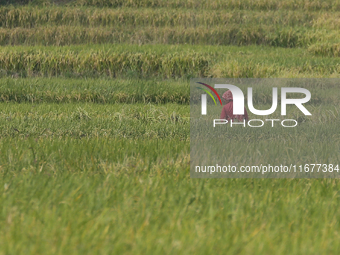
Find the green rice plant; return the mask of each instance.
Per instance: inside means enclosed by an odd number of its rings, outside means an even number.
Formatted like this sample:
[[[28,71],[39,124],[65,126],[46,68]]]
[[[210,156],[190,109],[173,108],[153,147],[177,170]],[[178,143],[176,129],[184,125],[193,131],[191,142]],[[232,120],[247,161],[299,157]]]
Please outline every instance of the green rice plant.
[[[249,0],[241,1],[234,0],[226,1],[215,0],[211,1],[206,0],[202,1],[195,0],[182,2],[183,1],[172,0],[168,1],[164,0],[133,0],[129,1],[117,0],[77,0],[70,3],[70,5],[77,6],[89,6],[112,7],[132,7],[136,8],[143,7],[150,7],[155,8],[159,7],[178,8],[214,9],[247,9],[254,10],[252,9],[261,10],[294,9],[313,10],[339,10],[340,6],[339,1],[332,1],[328,0],[324,1],[320,0],[315,1],[309,0],[291,0],[287,1],[279,0],[261,0],[253,1]]]
[[[230,254],[255,254],[272,253],[281,254],[320,253],[339,250],[336,240],[339,180],[283,179],[238,179],[202,180],[189,178],[189,122],[184,119],[189,116],[189,106],[167,105],[103,105],[78,103],[64,104],[33,104],[1,103],[0,128],[3,135],[0,140],[0,187],[2,188],[0,222],[5,228],[0,229],[0,253],[55,254],[59,252],[76,254],[111,253],[185,253],[206,254],[215,251],[226,251]],[[313,162],[339,150],[339,112],[333,103],[326,100],[326,106],[313,105],[313,121],[301,122],[301,128],[294,133],[270,128],[271,132],[249,129],[228,130],[232,136],[223,139],[239,145],[225,147],[228,157],[233,161],[241,151],[243,158],[255,163],[291,157],[290,162]],[[164,129],[162,139],[149,136]],[[326,90],[323,98],[329,98],[334,92]],[[280,241],[272,236],[281,235]],[[192,229],[196,229],[196,235],[192,235]],[[163,247],[172,247],[170,252]],[[333,121],[324,125],[325,121]],[[335,157],[331,163],[337,162]]]
[[[116,43],[149,44],[179,44],[232,45],[266,45],[280,47],[305,47],[314,42],[321,41],[326,36],[333,40],[337,40],[339,36],[337,32],[333,31],[324,32],[303,29],[285,28],[279,28],[275,26],[265,26],[241,25],[233,24],[229,26],[218,26],[211,28],[205,26],[191,27],[154,27],[150,26],[142,27],[130,27],[108,28],[103,27],[97,28],[88,28],[81,26],[59,26],[47,27],[41,26],[29,29],[28,28],[0,29],[0,45],[54,45],[58,46],[76,44],[93,44]]]
[[[104,104],[86,104],[82,103],[72,104],[48,104],[44,103],[37,105],[30,103],[26,104],[8,104],[2,105],[2,110],[0,114],[0,137],[9,137],[64,138],[70,137],[77,138],[118,138],[123,139],[127,138],[154,139],[176,139],[186,141],[189,139],[189,118],[188,113],[189,105],[183,106],[168,104],[161,106],[157,106],[149,104],[120,104],[116,105]]]
[[[320,29],[320,28],[327,29],[339,29],[340,25],[340,16],[338,12],[332,13],[334,12],[327,12],[323,13],[314,18],[313,23],[312,21],[313,27]]]
[[[2,0],[0,4],[4,5],[9,4],[14,4],[18,5],[23,4],[49,6],[55,4],[65,4],[68,6],[87,6],[110,7],[116,8],[119,7],[130,7],[135,8],[146,7],[157,8],[161,7],[168,8],[218,9],[231,9],[270,10],[284,9],[293,10],[297,9],[317,11],[320,10],[331,10],[338,11],[340,4],[338,0],[334,1],[328,0],[290,0],[286,1],[280,0],[261,0],[253,1],[249,0],[239,1],[235,0],[227,1],[215,0],[211,1],[205,0],[204,1],[194,0],[184,2],[176,0],[164,1],[166,0],[131,0],[127,1],[119,0],[77,0],[73,1],[67,0],[63,1],[53,0],[24,0],[18,1],[6,0]]]
[[[266,12],[253,10],[233,10],[227,11],[205,9],[201,10],[182,9],[134,8],[112,9],[86,8],[55,7],[35,7],[31,6],[18,8],[12,7],[0,7],[0,45],[57,45],[113,43],[126,43],[145,44],[149,43],[176,44],[240,45],[259,44],[282,47],[308,47],[311,43],[339,40],[337,21],[337,16],[329,12],[292,10],[285,11],[280,9]]]
[[[220,62],[211,68],[211,77],[222,78],[268,78],[273,77],[296,78],[318,78],[327,76],[335,78],[339,78],[339,71],[340,73],[339,65],[335,66],[330,69],[326,68],[322,66],[316,66],[308,64],[305,64],[299,67],[286,67],[279,65],[275,64],[269,65],[257,62],[251,61],[247,61],[229,60],[231,61]]]
[[[189,77],[340,77],[338,22],[339,1],[323,0],[230,0],[186,0],[78,0],[72,1],[24,0],[19,3],[30,6],[4,6],[0,7],[0,67],[0,155],[0,254],[277,254],[338,254],[340,249],[337,232],[339,228],[339,181],[316,179],[225,179],[221,180],[189,179],[190,145]],[[278,128],[252,129],[227,129],[220,141],[231,163],[250,162],[254,164],[273,162],[294,164],[317,163],[340,164],[339,130],[340,120],[338,85],[335,79],[333,86],[324,87],[322,83],[310,83],[306,85],[313,95],[307,107],[314,114],[308,119],[297,109],[288,111],[299,123],[298,129],[291,131]],[[269,109],[271,101],[271,87],[259,86],[254,89],[254,104]],[[9,4],[11,0],[0,0],[0,4]],[[219,117],[220,108],[213,113]],[[282,118],[276,112],[274,118]]]
[[[17,72],[25,72],[27,76],[36,75],[47,75],[51,76],[69,73],[88,74],[104,74],[115,77],[119,75],[128,73],[130,71],[135,72],[140,76],[146,76],[179,77],[192,74],[193,75],[203,76],[207,70],[210,57],[195,53],[173,53],[161,55],[147,52],[143,53],[134,53],[126,52],[120,53],[112,51],[84,51],[80,53],[76,53],[67,50],[47,51],[10,51],[0,53],[0,68],[8,71]]]
[[[181,254],[191,252],[201,254],[226,251],[230,254],[271,254],[328,253],[339,252],[339,247],[336,241],[339,180],[293,180],[251,179],[221,180],[200,180],[187,178],[188,173],[187,160],[179,155],[177,160],[165,157],[159,158],[159,162],[149,165],[132,157],[121,165],[107,162],[99,157],[114,156],[110,151],[116,147],[114,141],[106,142],[64,141],[36,141],[36,145],[48,151],[54,152],[50,158],[44,158],[39,154],[36,166],[29,167],[24,162],[32,159],[32,151],[28,141],[5,140],[6,145],[16,146],[18,153],[11,156],[21,159],[20,174],[11,167],[0,180],[3,191],[0,202],[3,206],[0,219],[1,223],[5,227],[0,231],[1,253],[52,254],[60,253],[85,254],[113,254],[117,253],[150,254]],[[155,143],[145,147],[137,146],[145,151],[150,148],[152,154],[157,147]],[[80,151],[70,159],[68,152]],[[164,143],[158,145],[160,151],[168,145]],[[79,166],[77,173],[69,172]],[[274,236],[281,236],[280,241]],[[117,145],[124,146],[122,142]],[[192,234],[194,228],[196,233]]]
[[[0,10],[0,26],[4,28],[13,28],[17,27],[28,28],[33,28],[42,25],[57,26],[61,26],[112,27],[127,27],[136,26],[141,27],[145,26],[164,27],[176,27],[180,26],[191,27],[206,26],[206,27],[238,25],[252,25],[256,24],[297,27],[296,26],[310,27],[314,25],[313,21],[323,19],[329,12],[306,12],[298,10],[272,11],[265,12],[249,10],[232,10],[227,12],[219,10],[209,10],[205,9],[201,10],[157,8],[158,9],[148,8],[133,8],[113,9],[91,8],[50,7],[38,8],[40,7],[2,7]],[[331,26],[328,22],[324,24]]]
[[[92,79],[48,78],[38,77],[40,78],[20,79],[4,78],[0,80],[0,101],[5,102],[13,101],[19,103],[25,102],[34,103],[62,103],[81,102],[107,104],[126,103],[132,104],[137,103],[148,103],[163,104],[168,103],[189,104],[189,96],[190,92],[187,80],[179,81],[170,80],[166,81],[162,81],[155,79]]]
[[[327,56],[336,57],[340,57],[340,44],[338,43],[333,44],[329,43],[317,43],[319,44],[314,44],[309,47],[308,50],[310,52],[316,55]]]
[[[86,77],[118,77],[149,78],[153,77],[166,78],[215,77],[240,77],[246,75],[246,77],[314,77],[339,77],[339,64],[336,58],[328,57],[321,58],[313,55],[303,49],[283,49],[263,47],[198,46],[182,45],[175,46],[163,45],[145,45],[141,46],[135,45],[92,45],[83,47],[79,46],[59,47],[4,47],[0,53],[0,68],[2,76],[22,77],[43,76]]]
[[[41,77],[37,78],[32,78],[18,79],[6,78],[0,79],[0,101],[8,103],[10,102],[21,103],[85,103],[108,104],[118,104],[122,103],[133,104],[146,104],[150,103],[158,105],[170,103],[184,105],[188,105],[190,99],[189,82],[187,79],[162,81],[158,79],[97,79],[89,78],[85,79],[57,78],[48,78]],[[340,103],[337,94],[338,85],[334,79],[334,84],[329,83],[326,89],[322,82],[318,83],[310,83],[306,79],[302,86],[309,89],[313,96],[311,103],[318,105],[324,97],[331,104],[336,105]],[[259,104],[266,104],[271,101],[272,94],[271,87],[265,85],[261,86],[257,85],[254,94],[253,102]],[[256,72],[262,70],[255,64],[255,68],[251,69],[243,73],[242,77],[249,75],[256,76]],[[238,65],[241,70],[244,66],[240,63],[231,63],[229,66],[230,69]],[[284,72],[282,70],[275,75],[277,77]],[[239,85],[242,90],[246,93],[247,89]],[[237,78],[237,74],[233,73],[233,78]],[[196,100],[200,98],[199,92]],[[302,75],[307,73],[300,72]],[[286,78],[289,76],[281,76]]]
[[[228,78],[247,78],[251,77],[258,78],[274,77],[279,75],[281,67],[273,65],[269,66],[262,64],[251,62],[244,64],[234,60],[235,61],[231,61],[221,62],[212,67],[212,74],[211,72],[212,77],[221,78],[223,77]]]
[[[8,137],[2,139],[0,143],[0,149],[3,153],[0,157],[1,166],[0,173],[2,177],[15,169],[15,172],[24,174],[33,171],[37,173],[42,173],[54,176],[62,176],[66,174],[64,171],[69,171],[69,174],[86,172],[90,175],[112,174],[117,176],[136,173],[150,172],[161,174],[160,170],[161,166],[170,169],[181,166],[185,166],[188,162],[189,145],[188,142],[173,138],[171,139],[154,140],[138,138],[136,139],[123,139],[99,137],[92,139],[87,138],[63,137],[63,139],[47,137],[27,137],[23,138],[15,137]],[[6,151],[6,147],[12,142],[16,143],[15,147],[10,148]],[[91,164],[90,168],[85,169],[84,164]],[[129,167],[134,168],[130,173]],[[17,161],[13,160],[15,158],[21,159]],[[56,149],[60,147],[60,153]]]

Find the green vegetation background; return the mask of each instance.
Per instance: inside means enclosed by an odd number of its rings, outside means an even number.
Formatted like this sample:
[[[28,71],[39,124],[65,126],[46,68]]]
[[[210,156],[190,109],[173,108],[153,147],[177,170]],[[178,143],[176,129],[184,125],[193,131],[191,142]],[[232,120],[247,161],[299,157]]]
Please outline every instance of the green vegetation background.
[[[274,254],[339,254],[339,217],[340,182],[332,179],[189,179],[190,145],[189,79],[193,77],[212,78],[317,77],[340,78],[340,56],[340,2],[328,0],[234,0],[190,1],[168,0],[128,0],[20,1],[0,0],[0,250],[0,254]],[[317,160],[328,160],[330,150],[340,152],[338,87],[327,89],[321,86],[311,88],[314,96],[310,106],[315,113],[309,121],[299,118],[307,134],[301,138],[311,152],[302,159],[307,163],[340,163],[336,162],[313,162]],[[295,158],[299,151],[291,146],[294,137],[275,136],[275,131],[270,140],[256,150],[246,150],[255,146],[253,134],[248,134],[237,150],[244,150],[254,162],[274,153],[279,140],[287,150],[285,157]],[[255,98],[255,103],[268,104],[270,92],[261,89]],[[321,123],[331,123],[329,130],[321,127]]]

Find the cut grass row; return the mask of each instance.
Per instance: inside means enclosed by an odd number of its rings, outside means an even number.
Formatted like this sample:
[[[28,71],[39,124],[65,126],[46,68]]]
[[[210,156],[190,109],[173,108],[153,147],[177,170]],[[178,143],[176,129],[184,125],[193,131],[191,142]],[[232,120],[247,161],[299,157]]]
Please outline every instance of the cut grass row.
[[[2,75],[29,76],[75,76],[96,77],[100,76],[119,77],[161,77],[165,78],[182,77],[241,77],[245,78],[258,77],[302,77],[307,76],[322,77],[338,77],[340,67],[337,59],[330,57],[321,58],[311,54],[302,49],[291,50],[260,47],[239,47],[177,46],[135,46],[131,45],[115,46],[109,45],[105,47],[94,46],[86,48],[77,47],[20,47],[16,48],[4,47],[0,52],[0,67]]]

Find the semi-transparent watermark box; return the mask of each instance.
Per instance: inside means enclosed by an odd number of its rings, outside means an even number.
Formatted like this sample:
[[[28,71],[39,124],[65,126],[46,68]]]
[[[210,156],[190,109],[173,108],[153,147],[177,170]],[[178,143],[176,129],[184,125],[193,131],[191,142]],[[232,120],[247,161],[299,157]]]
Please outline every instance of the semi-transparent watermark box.
[[[190,174],[192,178],[338,178],[340,174],[340,110],[339,103],[340,79],[289,79],[285,78],[261,79],[197,79],[190,80]]]

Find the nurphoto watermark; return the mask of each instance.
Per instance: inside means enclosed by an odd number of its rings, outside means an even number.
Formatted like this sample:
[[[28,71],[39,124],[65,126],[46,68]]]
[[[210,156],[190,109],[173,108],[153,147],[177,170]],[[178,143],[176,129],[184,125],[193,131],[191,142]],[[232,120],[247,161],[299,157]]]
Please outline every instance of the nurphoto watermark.
[[[339,101],[339,79],[290,79],[278,78],[276,79],[192,79],[190,83],[190,111],[191,123],[190,138],[190,173],[192,178],[338,178],[340,159],[340,133],[338,129],[340,113],[338,105]]]

